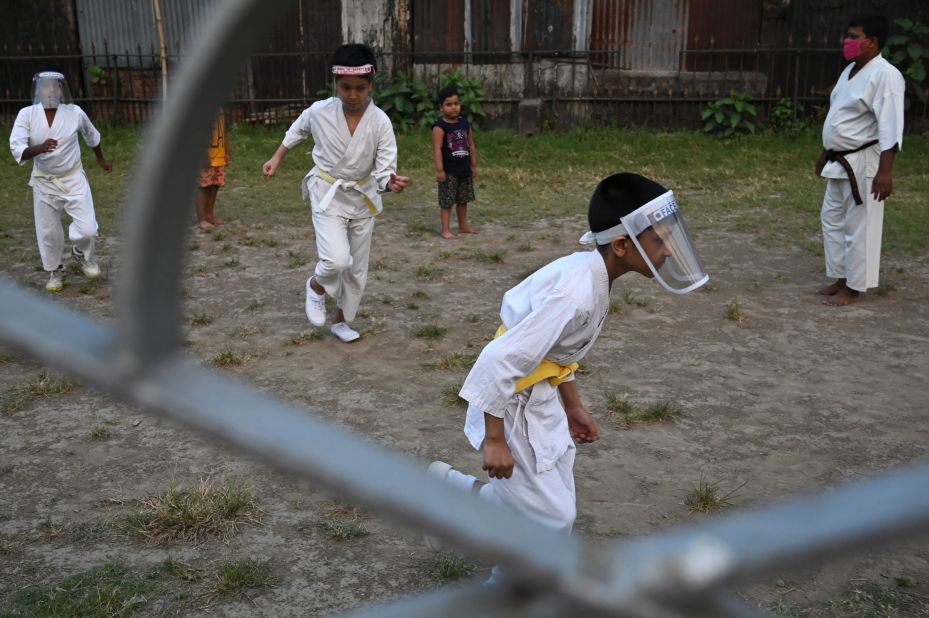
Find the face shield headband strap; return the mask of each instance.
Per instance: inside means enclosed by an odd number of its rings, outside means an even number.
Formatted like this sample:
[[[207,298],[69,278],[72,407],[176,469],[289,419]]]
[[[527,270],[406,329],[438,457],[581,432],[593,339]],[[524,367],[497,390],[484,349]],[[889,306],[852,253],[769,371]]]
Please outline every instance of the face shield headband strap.
[[[332,73],[336,75],[343,76],[365,75],[376,72],[372,64],[366,64],[359,66],[352,66],[332,65]]]
[[[609,243],[613,240],[621,237],[628,236],[625,226],[622,223],[600,232],[587,231],[579,240],[580,244],[587,245],[604,245]]]

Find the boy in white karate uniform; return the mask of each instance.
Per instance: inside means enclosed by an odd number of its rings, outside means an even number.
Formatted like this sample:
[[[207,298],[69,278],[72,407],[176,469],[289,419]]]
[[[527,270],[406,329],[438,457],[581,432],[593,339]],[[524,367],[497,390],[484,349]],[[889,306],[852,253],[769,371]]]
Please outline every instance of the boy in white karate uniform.
[[[88,279],[96,279],[101,274],[94,255],[95,238],[98,230],[90,187],[82,165],[78,133],[94,151],[98,165],[108,173],[113,168],[103,155],[100,134],[82,109],[73,103],[64,77],[61,73],[46,71],[34,75],[34,104],[19,111],[10,135],[10,150],[19,165],[33,159],[33,169],[29,184],[33,189],[34,214],[39,251],[44,270],[50,274],[45,288],[50,292],[59,292],[63,289],[64,277],[63,259],[64,237],[61,221],[62,210],[72,218],[69,230],[73,256]]]
[[[887,36],[887,19],[879,14],[852,19],[842,48],[845,59],[851,62],[841,74],[830,96],[830,106],[823,128],[823,149],[815,167],[817,175],[828,179],[821,214],[826,272],[835,282],[818,292],[829,297],[823,304],[839,306],[856,302],[860,293],[878,285],[884,201],[892,193],[892,173],[895,156],[902,145],[904,118],[904,78],[898,70],[880,55]]]
[[[596,244],[596,250],[577,252],[544,266],[504,295],[500,315],[502,323],[495,339],[482,350],[459,394],[469,403],[464,431],[474,449],[483,450],[483,466],[490,478],[489,485],[442,462],[432,462],[429,472],[464,490],[477,492],[486,499],[502,501],[531,518],[556,529],[570,531],[576,516],[574,475],[575,442],[588,443],[599,439],[599,425],[581,403],[573,372],[597,339],[609,310],[611,284],[616,278],[631,271],[657,280],[670,292],[685,294],[709,281],[683,222],[672,192],[652,181],[634,174],[617,174],[602,180],[592,196],[589,208],[590,231],[581,238],[581,243]]]
[[[391,120],[370,99],[376,65],[374,53],[364,45],[350,44],[337,48],[331,60],[337,96],[312,104],[289,128],[281,145],[272,158],[262,166],[265,177],[274,176],[284,156],[311,134],[314,140],[312,156],[315,165],[302,181],[303,198],[310,201],[319,262],[306,284],[306,313],[313,326],[325,325],[325,294],[336,298],[337,308],[331,332],[343,342],[358,340],[359,334],[347,324],[355,317],[365,287],[375,217],[382,209],[381,193],[401,192],[409,182],[408,178],[396,175],[397,149]]]

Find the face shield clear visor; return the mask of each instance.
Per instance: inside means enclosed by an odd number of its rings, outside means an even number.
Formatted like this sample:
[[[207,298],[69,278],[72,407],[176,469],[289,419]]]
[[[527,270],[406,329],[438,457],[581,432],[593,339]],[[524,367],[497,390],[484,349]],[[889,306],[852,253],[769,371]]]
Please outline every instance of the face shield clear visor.
[[[618,226],[599,232],[588,232],[580,239],[580,243],[603,245],[623,236],[630,238],[660,284],[671,293],[682,294],[690,292],[706,283],[709,279],[690,237],[672,192],[669,191],[622,218]]]
[[[71,95],[67,83],[63,74],[49,71],[36,74],[34,78],[34,89],[33,104],[40,104],[46,109],[55,109],[62,104],[68,104],[72,102]]]

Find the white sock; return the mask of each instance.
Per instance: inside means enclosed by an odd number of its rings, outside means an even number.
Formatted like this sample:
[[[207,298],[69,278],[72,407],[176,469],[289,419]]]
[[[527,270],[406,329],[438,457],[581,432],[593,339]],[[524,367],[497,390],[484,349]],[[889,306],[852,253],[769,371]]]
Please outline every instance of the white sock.
[[[458,488],[464,491],[472,491],[474,483],[477,479],[472,475],[464,474],[455,469],[450,469],[445,477],[445,481]]]

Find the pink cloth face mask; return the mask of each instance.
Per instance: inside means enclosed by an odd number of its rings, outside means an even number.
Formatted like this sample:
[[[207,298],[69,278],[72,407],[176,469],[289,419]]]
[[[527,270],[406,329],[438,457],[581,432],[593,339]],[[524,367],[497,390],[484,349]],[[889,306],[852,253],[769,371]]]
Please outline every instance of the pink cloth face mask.
[[[843,41],[843,55],[846,61],[852,61],[858,58],[862,53],[861,45],[864,39],[859,39],[845,38]]]

